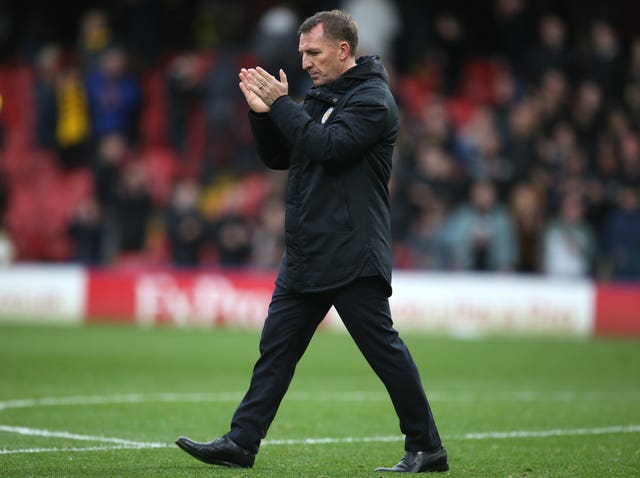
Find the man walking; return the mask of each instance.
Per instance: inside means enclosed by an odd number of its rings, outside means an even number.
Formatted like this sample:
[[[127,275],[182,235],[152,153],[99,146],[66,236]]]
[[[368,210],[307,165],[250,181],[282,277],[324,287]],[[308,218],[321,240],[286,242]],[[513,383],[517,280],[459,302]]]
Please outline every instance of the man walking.
[[[420,472],[449,470],[447,455],[442,444],[415,364],[407,348],[393,327],[388,299],[391,294],[391,240],[388,184],[393,150],[399,127],[396,105],[388,86],[388,76],[378,57],[356,57],[358,38],[357,27],[351,16],[340,10],[318,12],[306,19],[299,28],[299,48],[303,66],[314,83],[301,106],[289,97],[286,73],[280,69],[279,80],[260,67],[240,70],[240,87],[250,108],[249,118],[260,157],[269,168],[288,169],[285,232],[286,249],[279,271],[260,342],[260,356],[255,366],[249,389],[232,418],[230,431],[212,442],[200,444],[181,436],[176,442],[180,448],[203,462],[234,467],[250,467],[293,377],[296,365],[306,349],[317,327],[332,306],[336,308],[345,326],[369,364],[385,385],[399,419],[401,432],[405,435],[405,455],[394,468],[379,468],[375,471]]]

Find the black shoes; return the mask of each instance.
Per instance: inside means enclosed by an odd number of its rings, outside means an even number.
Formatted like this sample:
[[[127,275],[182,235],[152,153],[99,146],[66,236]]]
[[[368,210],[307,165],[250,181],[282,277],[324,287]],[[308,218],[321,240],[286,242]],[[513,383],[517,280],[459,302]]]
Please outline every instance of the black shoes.
[[[195,442],[185,437],[178,438],[175,442],[182,450],[199,460],[205,463],[216,465],[220,465],[235,468],[249,468],[253,466],[255,459],[255,454],[244,449],[235,444],[232,440],[225,436],[221,437],[208,443],[201,443]]]
[[[392,468],[376,468],[375,472],[398,472],[411,473],[434,472],[442,472],[450,470],[446,451],[443,446],[433,451],[429,452],[422,451],[418,452],[407,452],[400,462]]]
[[[208,443],[201,443],[195,442],[185,437],[178,438],[175,443],[188,454],[205,463],[236,468],[249,468],[253,466],[255,459],[255,454],[240,447],[227,437],[223,436]],[[449,470],[447,454],[444,446],[430,452],[407,452],[398,464],[391,468],[376,468],[375,472],[402,472],[407,473],[440,472]]]

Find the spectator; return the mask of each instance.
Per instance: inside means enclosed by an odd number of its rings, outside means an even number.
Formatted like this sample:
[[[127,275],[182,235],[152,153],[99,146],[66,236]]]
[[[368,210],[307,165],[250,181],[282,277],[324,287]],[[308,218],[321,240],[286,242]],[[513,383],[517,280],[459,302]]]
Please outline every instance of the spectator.
[[[205,222],[198,208],[199,190],[198,184],[193,181],[182,181],[175,185],[172,199],[167,209],[165,220],[172,261],[175,265],[186,266],[193,266],[199,263],[200,251],[205,235]]]
[[[562,199],[557,217],[548,224],[544,232],[543,271],[548,275],[560,277],[587,277],[592,274],[595,256],[596,244],[591,228],[585,220],[583,201],[580,195],[576,193],[568,193]]]
[[[620,188],[618,207],[611,215],[610,219],[605,229],[606,276],[619,280],[640,280],[640,193],[637,186],[625,185]]]
[[[497,201],[495,188],[492,183],[481,181],[473,183],[470,194],[470,201],[458,207],[451,217],[449,227],[449,234],[455,266],[464,270],[483,271],[512,271],[515,267],[518,253],[511,220],[507,211],[502,204]]]
[[[72,244],[71,260],[78,263],[86,265],[100,265],[102,261],[104,230],[101,211],[99,205],[93,198],[88,198],[78,203],[68,226],[67,232]]]
[[[59,155],[60,163],[65,169],[87,164],[87,149],[90,132],[90,123],[85,86],[79,71],[72,65],[65,67],[62,62],[62,50],[56,44],[50,44],[43,47],[38,54],[35,66],[34,104],[35,112],[35,146],[55,152]]]
[[[541,256],[543,236],[545,224],[545,205],[540,193],[532,183],[522,183],[515,187],[511,196],[511,215],[513,219],[515,239],[517,244],[518,256],[515,268],[517,272],[532,274],[541,272]]]
[[[589,49],[582,61],[581,72],[581,77],[597,84],[605,97],[617,100],[621,99],[623,90],[625,70],[624,53],[618,33],[610,22],[598,18],[591,25]]]
[[[135,161],[130,161],[124,165],[118,186],[116,190],[115,205],[115,215],[118,237],[118,253],[131,254],[135,255],[143,252],[146,244],[147,230],[152,211],[152,203],[149,191],[146,172],[143,165]]]
[[[631,131],[627,131],[620,139],[620,173],[625,182],[636,187],[640,187],[640,139],[637,134]]]
[[[414,212],[410,204],[407,192],[408,186],[413,179],[414,175],[415,159],[415,151],[416,147],[414,137],[409,133],[408,128],[401,126],[394,151],[393,166],[389,183],[390,200],[391,202],[392,240],[397,241],[402,241],[406,236]],[[401,116],[400,121],[405,121],[405,118]]]
[[[538,40],[532,48],[527,60],[527,78],[530,84],[537,84],[549,71],[557,71],[570,79],[575,72],[575,59],[573,54],[567,43],[567,25],[563,18],[556,14],[549,13],[542,16],[538,23]]]
[[[80,67],[86,72],[92,72],[98,68],[104,53],[113,46],[114,42],[112,33],[107,15],[103,10],[97,9],[90,9],[84,14],[80,20],[78,41],[77,48],[80,59]]]
[[[206,74],[205,65],[200,56],[195,53],[187,52],[175,58],[168,67],[166,81],[168,126],[169,130],[170,146],[184,155],[187,151],[189,124],[189,118],[191,113],[202,99],[204,87],[204,78]]]
[[[39,147],[54,151],[57,147],[56,130],[58,109],[57,104],[57,85],[62,69],[61,49],[57,45],[49,44],[42,48],[38,53],[35,66],[35,89],[34,94],[35,106],[35,144]]]
[[[537,94],[540,117],[541,129],[544,132],[548,132],[551,127],[556,124],[567,120],[569,109],[569,104],[568,100],[570,93],[569,83],[566,76],[561,70],[549,69],[541,77]]]
[[[137,125],[139,113],[141,106],[141,92],[137,79],[127,71],[127,62],[126,53],[123,49],[115,47],[104,52],[100,60],[98,69],[90,73],[86,80],[94,140],[98,141],[107,134],[114,133],[122,133],[130,144],[134,144],[137,139]]]
[[[450,152],[456,149],[455,140],[455,131],[447,107],[445,98],[441,96],[433,96],[428,99],[422,107],[418,121],[414,124],[407,124],[412,130],[413,134],[421,141],[437,146],[444,147]]]
[[[57,113],[56,122],[56,142],[60,156],[61,164],[67,168],[86,165],[91,131],[90,114],[87,102],[87,92],[80,71],[72,66],[63,71],[57,81],[56,90],[57,101],[56,106]]]
[[[585,153],[579,148],[575,148],[570,152],[561,174],[557,176],[549,189],[548,199],[548,211],[554,212],[559,210],[565,196],[572,194],[577,194],[583,202],[587,194],[587,189],[589,185],[589,180],[587,171]]]
[[[600,87],[594,82],[585,80],[578,85],[570,113],[570,120],[576,131],[578,142],[584,149],[591,159],[596,149],[598,133],[604,129],[605,114],[603,93]]]
[[[460,128],[461,140],[466,151],[466,167],[469,177],[476,181],[491,181],[496,187],[499,200],[505,201],[514,182],[514,166],[504,154],[502,141],[497,129],[494,115],[490,109],[482,109],[475,114],[473,119],[468,122],[466,127]]]
[[[92,163],[94,182],[94,190],[99,206],[106,211],[112,211],[116,205],[117,192],[121,171],[130,154],[126,141],[122,134],[116,133],[112,133],[104,136],[98,143],[96,154]]]
[[[522,91],[520,85],[516,80],[510,67],[504,62],[495,62],[496,72],[491,85],[491,92],[493,101],[491,105],[495,119],[495,125],[500,136],[503,147],[509,136],[510,113],[513,105],[517,102],[522,100]]]
[[[462,196],[464,174],[451,157],[441,146],[420,142],[415,152],[415,166],[410,177],[404,187],[408,203],[416,216],[420,216],[423,210],[431,206],[433,196],[444,202],[445,208],[449,208],[458,202]]]
[[[85,84],[79,71],[74,65],[64,66],[62,60],[62,50],[56,44],[50,44],[43,47],[38,54],[35,67],[36,76],[34,89],[35,111],[35,143],[38,147],[56,152],[63,168],[71,168],[86,165],[90,132],[90,121]]]
[[[285,209],[284,200],[280,197],[275,195],[266,199],[262,206],[255,229],[252,235],[252,254],[251,263],[261,268],[276,268],[279,264],[284,253],[284,232]]]
[[[497,42],[496,47],[498,53],[504,56],[515,73],[516,77],[520,78],[524,75],[526,54],[529,50],[531,46],[530,32],[528,19],[530,18],[525,0],[496,0],[494,3],[494,13],[495,17],[496,37]]]
[[[433,52],[442,71],[442,90],[445,95],[449,96],[457,93],[459,89],[463,64],[467,58],[467,41],[465,28],[456,16],[449,10],[438,13],[433,23],[435,43]]]
[[[94,196],[101,214],[103,235],[102,242],[102,263],[108,263],[117,258],[120,251],[122,220],[120,216],[120,199],[122,179],[126,165],[131,160],[131,152],[123,135],[119,133],[111,133],[104,136],[97,145],[96,151],[91,163],[91,169],[93,176],[93,186]]]
[[[405,242],[408,267],[429,270],[448,270],[452,268],[452,262],[450,246],[447,235],[447,209],[443,202],[434,196],[426,207],[418,213],[412,224]]]
[[[213,236],[218,255],[218,262],[221,266],[228,267],[237,267],[246,265],[251,256],[251,231],[246,218],[239,214],[234,212],[229,212],[224,215],[213,224]]]
[[[205,182],[211,182],[221,171],[228,170],[237,171],[242,169],[244,156],[242,156],[240,133],[241,129],[236,120],[240,111],[245,112],[242,96],[238,89],[238,52],[231,48],[227,48],[220,52],[214,67],[206,74],[204,89],[204,97],[207,123],[206,156],[206,163],[203,178]],[[251,160],[252,164],[256,158],[252,154]]]
[[[610,134],[603,134],[598,137],[594,166],[591,173],[586,182],[585,195],[587,207],[586,212],[586,218],[595,234],[599,250],[603,250],[604,232],[606,223],[615,206],[621,183],[619,164],[619,156],[615,141]]]
[[[567,165],[575,151],[579,148],[575,129],[571,123],[567,121],[559,121],[550,127],[549,134],[541,138],[538,149],[540,158],[549,172],[553,174],[555,178],[559,180],[563,178],[566,171]]]
[[[505,157],[510,161],[513,169],[512,177],[515,182],[522,182],[527,180],[539,162],[537,147],[536,142],[539,123],[539,117],[536,103],[534,99],[528,98],[512,105],[509,111],[507,136],[503,139]]]

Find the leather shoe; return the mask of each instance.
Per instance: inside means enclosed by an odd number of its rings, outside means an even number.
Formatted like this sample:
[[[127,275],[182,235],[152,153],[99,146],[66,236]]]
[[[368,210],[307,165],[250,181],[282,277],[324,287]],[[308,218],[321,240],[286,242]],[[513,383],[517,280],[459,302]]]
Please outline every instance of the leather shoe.
[[[434,472],[441,472],[448,471],[449,467],[446,449],[442,446],[430,452],[423,451],[415,452],[407,452],[397,465],[391,468],[376,468],[375,472],[398,472],[411,473]]]
[[[195,442],[185,437],[179,437],[175,442],[180,448],[190,455],[203,462],[208,464],[219,465],[235,468],[249,468],[253,466],[255,459],[255,454],[236,445],[229,437],[223,436],[208,443],[201,443]]]

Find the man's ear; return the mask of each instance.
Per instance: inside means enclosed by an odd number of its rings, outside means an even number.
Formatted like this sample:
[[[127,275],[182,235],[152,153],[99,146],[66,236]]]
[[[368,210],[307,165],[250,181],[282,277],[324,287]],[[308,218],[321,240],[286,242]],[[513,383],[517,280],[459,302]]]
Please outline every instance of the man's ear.
[[[348,42],[344,41],[340,43],[339,48],[339,57],[341,61],[344,61],[349,57],[350,53],[350,47]]]

